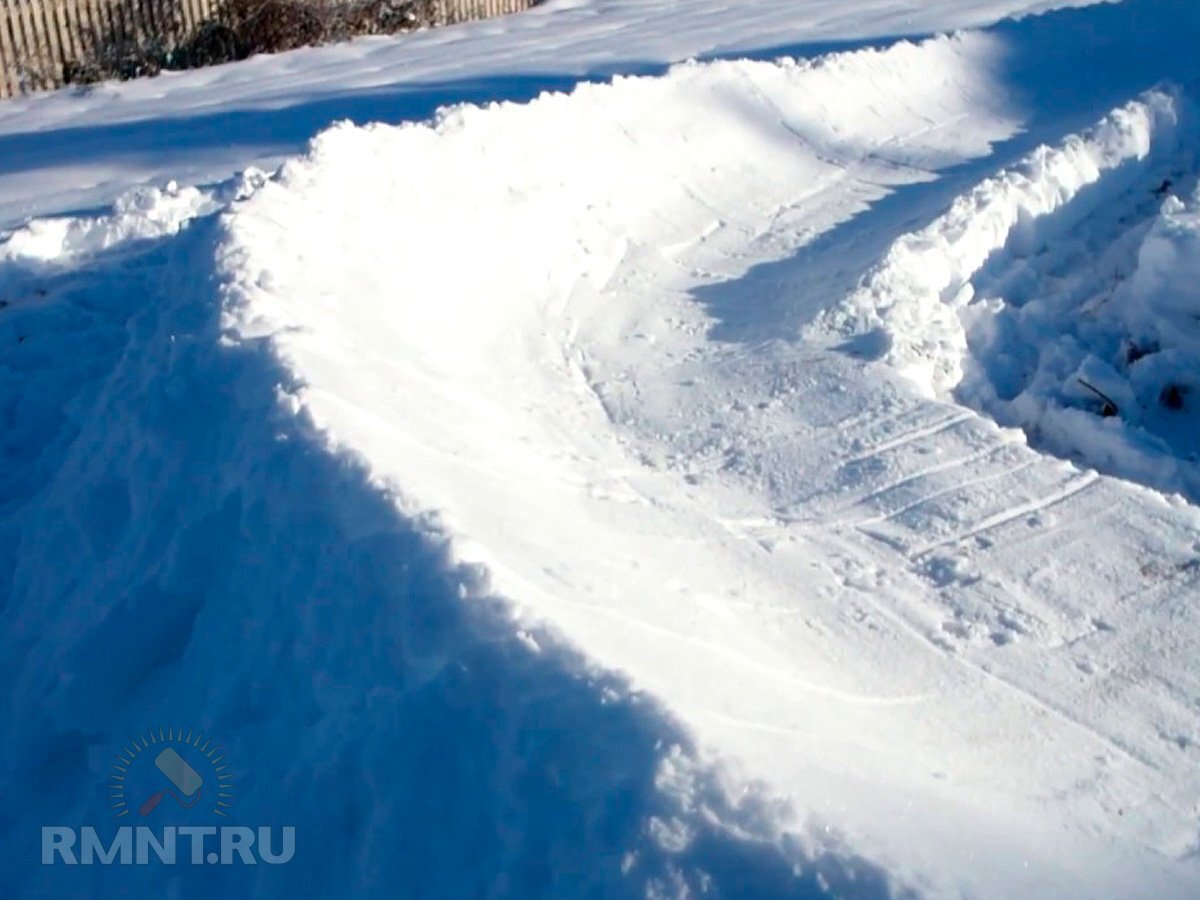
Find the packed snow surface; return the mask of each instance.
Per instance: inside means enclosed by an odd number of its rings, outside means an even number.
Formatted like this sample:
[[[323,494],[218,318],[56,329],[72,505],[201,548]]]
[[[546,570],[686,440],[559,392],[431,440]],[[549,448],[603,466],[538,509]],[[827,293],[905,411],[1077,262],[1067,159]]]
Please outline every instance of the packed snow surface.
[[[1055,12],[937,37],[928,32],[1046,6],[1016,3],[666,3],[554,2],[527,16],[15,103],[0,112],[0,207],[10,229],[0,246],[0,448],[0,615],[4,615],[3,880],[19,896],[667,896],[1190,897],[1200,893],[1200,545],[1197,123],[1199,10],[1191,0],[1138,0]],[[110,821],[102,780],[117,743],[160,721],[222,735],[239,766],[238,816],[248,824],[296,825],[297,857],[284,867],[38,866],[41,825]]]

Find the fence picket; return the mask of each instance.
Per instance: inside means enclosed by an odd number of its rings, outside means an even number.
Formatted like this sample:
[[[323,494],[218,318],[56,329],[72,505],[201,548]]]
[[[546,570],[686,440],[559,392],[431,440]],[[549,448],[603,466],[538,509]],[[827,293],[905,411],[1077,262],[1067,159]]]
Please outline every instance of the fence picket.
[[[110,35],[115,38],[118,46],[125,42],[126,36],[124,25],[123,5],[121,0],[102,0],[104,7]]]
[[[110,34],[115,38],[118,47],[125,45],[128,39],[128,35],[125,24],[124,4],[119,0],[106,0],[105,4],[107,9],[111,28]]]
[[[25,0],[15,0],[16,21],[19,31],[17,38],[19,55],[17,77],[22,83],[22,90],[29,83],[31,75],[37,63],[36,39],[33,27],[30,3]]]
[[[17,56],[10,30],[11,11],[6,3],[0,3],[0,99],[16,95],[18,91],[14,75],[17,61]]]
[[[36,68],[39,78],[39,86],[44,87],[48,83],[56,83],[61,77],[55,73],[55,62],[58,55],[52,51],[52,35],[48,26],[46,2],[38,2],[29,4],[30,12],[30,19],[35,36],[36,58]]]
[[[81,29],[80,34],[86,49],[84,54],[95,54],[99,53],[104,41],[104,35],[97,4],[102,0],[78,0],[78,8],[86,20],[86,27]]]
[[[55,63],[60,56],[54,45],[54,30],[51,26],[49,4],[44,2],[31,5],[31,12],[38,39],[39,70],[47,80],[57,81],[59,77],[54,71]]]
[[[97,35],[98,48],[112,47],[114,30],[110,5],[110,0],[89,0],[95,23],[95,31]]]
[[[78,58],[79,52],[75,45],[76,34],[69,17],[70,3],[66,0],[53,0],[53,15],[57,34],[58,48],[58,57],[56,61],[60,76],[62,77],[61,71],[67,60]]]
[[[10,33],[12,38],[14,53],[12,76],[18,94],[23,92],[22,67],[28,57],[26,45],[23,16],[23,10],[21,0],[12,0],[8,9]]]
[[[183,3],[187,10],[188,16],[188,22],[186,30],[190,32],[197,28],[203,22],[203,14],[198,0],[183,0]]]
[[[58,23],[62,60],[64,64],[67,60],[79,58],[83,50],[78,42],[79,37],[77,26],[71,15],[74,5],[68,0],[56,0],[55,4],[56,16]]]

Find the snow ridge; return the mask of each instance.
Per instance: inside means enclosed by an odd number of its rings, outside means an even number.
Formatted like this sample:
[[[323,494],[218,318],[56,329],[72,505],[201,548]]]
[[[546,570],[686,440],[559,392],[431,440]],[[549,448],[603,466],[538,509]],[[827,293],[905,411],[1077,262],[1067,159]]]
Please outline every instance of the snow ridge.
[[[1196,177],[1197,120],[1192,102],[1182,88],[1168,85],[1154,90],[1112,112],[1095,126],[1052,147],[1043,145],[1018,164],[986,180],[952,202],[950,209],[921,231],[901,236],[853,294],[814,323],[809,335],[859,336],[845,346],[865,349],[899,371],[927,397],[960,402],[996,418],[1001,425],[1024,428],[1036,447],[1162,490],[1200,497],[1200,472],[1187,395],[1193,392],[1197,339],[1190,322],[1185,259],[1193,237],[1188,202]]]
[[[1034,221],[1066,206],[1085,188],[1103,179],[1118,187],[1137,179],[1155,160],[1178,152],[1179,90],[1155,90],[1113,112],[1094,127],[1056,147],[1041,146],[1018,165],[980,183],[967,194],[956,199],[946,213],[920,232],[902,236],[892,245],[885,258],[844,305],[822,319],[817,328],[848,335],[877,328],[887,347],[882,358],[901,372],[930,398],[948,398],[961,381],[969,346],[960,314],[975,298],[971,280],[996,253],[1007,248],[1018,255]]]

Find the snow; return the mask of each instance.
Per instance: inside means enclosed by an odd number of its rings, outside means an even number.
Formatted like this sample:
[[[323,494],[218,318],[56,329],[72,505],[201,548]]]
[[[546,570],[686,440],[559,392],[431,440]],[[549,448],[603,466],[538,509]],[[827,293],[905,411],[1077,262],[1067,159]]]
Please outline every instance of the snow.
[[[667,64],[687,59],[752,54],[770,58],[789,53],[807,55],[991,22],[1010,13],[1086,4],[1091,0],[885,0],[864,6],[833,0],[757,0],[745,9],[714,0],[553,0],[519,15],[422,32],[399,39],[369,37],[344,45],[255,58],[242,63],[121,84],[105,84],[5,103],[0,112],[0,229],[32,216],[106,206],[135,184],[158,188],[172,179],[182,184],[218,183],[249,166],[270,169],[303,150],[313,134],[340,120],[395,123],[428,118],[443,104],[531,99],[545,90],[566,90],[581,80],[605,80],[615,74],[660,73]]]
[[[1172,194],[1170,177],[1197,170],[1193,164],[1181,169],[1178,157],[1137,180],[1108,208],[1093,214],[1085,232],[1111,242],[1093,251],[1098,264],[1065,291],[1023,304],[1019,289],[1004,291],[1017,300],[1010,306],[1000,300],[976,327],[983,366],[972,392],[998,416],[1038,434],[1045,447],[1061,455],[1082,459],[1099,469],[1194,499],[1200,496],[1194,401],[1189,400],[1197,367],[1195,281],[1195,195],[1184,191],[1186,201]],[[1011,328],[1025,341],[1054,329],[1055,338],[1015,344],[1038,348],[1023,382],[1004,379],[1012,353],[999,335]],[[1105,403],[1096,390],[1116,403],[1116,415],[1098,419],[1094,410]]]
[[[2,246],[3,261],[14,267],[36,263],[64,262],[83,255],[93,255],[128,242],[147,240],[176,234],[194,218],[215,212],[224,205],[212,192],[170,182],[162,188],[135,188],[117,198],[109,215],[33,219],[12,232]]]
[[[1188,249],[1194,235],[1184,202],[1175,196],[1176,182],[1195,183],[1197,135],[1193,102],[1181,93],[1157,90],[1121,108],[1081,135],[1068,137],[1060,147],[1041,147],[1018,165],[982,182],[924,230],[899,238],[861,287],[812,331],[855,336],[859,346],[871,348],[929,397],[956,397],[1007,426],[1023,428],[1043,449],[1163,490],[1198,496],[1196,425],[1185,403],[1198,359],[1194,354],[1195,310]]]
[[[659,3],[595,0],[549,4],[525,16],[13,103],[0,112],[1,312],[0,606],[5,714],[1,872],[16,896],[428,896],[1195,896],[1197,889],[1200,514],[1194,504],[1195,259],[1200,233],[1193,41],[1200,13],[1189,0],[1128,0],[928,38],[927,33],[1043,7],[1018,3]],[[158,721],[220,733],[239,767],[238,815],[247,823],[297,826],[297,858],[278,868],[37,866],[40,825],[108,821],[102,782],[115,743]],[[1116,399],[1120,414],[1104,418],[1079,377]],[[1161,402],[1163,384],[1179,382],[1182,410]]]
[[[1032,255],[1033,223],[1061,209],[1087,187],[1131,161],[1145,161],[1155,143],[1172,144],[1179,100],[1157,92],[1118,110],[1085,135],[1069,138],[1060,149],[1040,148],[1018,167],[988,180],[955,201],[950,210],[925,229],[897,241],[860,291],[847,302],[859,328],[880,328],[888,345],[885,359],[914,381],[929,397],[945,397],[962,381],[962,362],[967,353],[967,338],[959,312],[976,298],[971,279],[997,251],[1007,248],[1016,256]],[[1046,333],[1061,331],[1061,323],[1055,323]],[[846,317],[840,309],[834,320]]]

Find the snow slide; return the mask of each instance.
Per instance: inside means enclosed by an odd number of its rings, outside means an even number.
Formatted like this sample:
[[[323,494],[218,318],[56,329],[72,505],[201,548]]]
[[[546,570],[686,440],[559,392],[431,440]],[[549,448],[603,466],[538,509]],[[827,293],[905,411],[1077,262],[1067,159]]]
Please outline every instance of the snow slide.
[[[1046,542],[1077,541],[1077,518],[1116,505],[1155,543],[1168,541],[1171,577],[1189,578],[1196,522],[1032,453],[958,409],[928,406],[865,382],[854,361],[768,338],[787,323],[707,297],[744,276],[751,263],[784,260],[839,229],[871,242],[870,210],[901,190],[933,208],[942,171],[961,173],[1018,133],[1017,110],[1002,89],[1004,46],[994,35],[976,34],[807,63],[715,63],[540,99],[529,106],[452,109],[431,126],[334,130],[236,211],[231,223],[230,330],[242,338],[270,337],[286,367],[303,379],[294,396],[336,447],[359,456],[412,514],[435,510],[459,557],[485,567],[494,588],[677,711],[702,740],[788,796],[799,815],[840,829],[903,883],[933,892],[1022,889],[1071,892],[1117,883],[1130,892],[1181,891],[1171,859],[1186,854],[1196,836],[1174,759],[1191,715],[1170,690],[1147,704],[1154,725],[1121,720],[1124,704],[1063,704],[1088,669],[1106,672],[1134,657],[1130,644],[1106,644],[1083,660],[1059,649],[1110,631],[1143,650],[1149,625],[1109,605],[1086,612],[1079,586],[1041,569],[1022,573],[998,535],[1019,524]],[[1183,98],[1162,92],[1117,110],[1097,133],[1114,144],[1113,161],[1172,140]],[[832,511],[817,487],[833,479],[843,495]],[[988,748],[986,757],[962,752],[972,741]],[[786,315],[810,302],[799,289]],[[1109,582],[1136,584],[1123,570]]]
[[[1028,86],[1086,58],[1098,41],[1118,60],[1124,35],[1170,46],[1190,3],[1135,2],[814,61],[685,63],[656,78],[622,78],[527,103],[445,109],[429,124],[331,128],[272,177],[254,174],[207,193],[186,188],[133,198],[109,218],[31,224],[6,242],[3,674],[10,720],[0,759],[15,774],[0,831],[23,840],[15,810],[34,807],[56,821],[105,813],[90,776],[104,771],[113,732],[184,715],[226,737],[248,775],[245,814],[297,826],[294,864],[252,873],[257,895],[1190,896],[1199,888],[1200,739],[1196,730],[1199,518],[1194,506],[1115,480],[1028,447],[1014,431],[961,405],[953,377],[930,383],[938,397],[878,363],[930,358],[932,372],[985,380],[990,330],[970,319],[954,329],[966,282],[1004,285],[1022,256],[992,253],[1038,230],[1112,171],[1134,190],[1190,145],[1188,87],[1154,86],[1180,56],[1112,68],[1111,81],[1031,105]],[[7,850],[3,871],[25,896],[246,891],[245,872],[30,868]],[[1168,206],[1138,254],[1140,279],[1163,279],[1172,250],[1190,241],[1187,200]],[[928,351],[909,324],[937,325]],[[1079,176],[1044,182],[1030,166]]]

